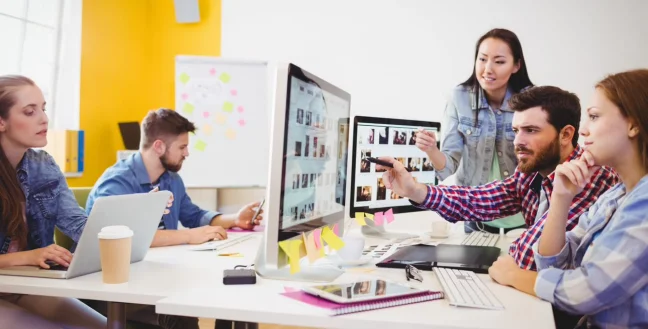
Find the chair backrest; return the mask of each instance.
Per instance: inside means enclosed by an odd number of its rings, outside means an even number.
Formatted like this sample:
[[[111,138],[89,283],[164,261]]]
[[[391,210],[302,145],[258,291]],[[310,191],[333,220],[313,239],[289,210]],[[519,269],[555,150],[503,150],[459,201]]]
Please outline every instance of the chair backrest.
[[[75,188],[70,188],[75,196],[76,199],[80,207],[85,208],[88,197],[91,190],[91,187],[73,187]]]

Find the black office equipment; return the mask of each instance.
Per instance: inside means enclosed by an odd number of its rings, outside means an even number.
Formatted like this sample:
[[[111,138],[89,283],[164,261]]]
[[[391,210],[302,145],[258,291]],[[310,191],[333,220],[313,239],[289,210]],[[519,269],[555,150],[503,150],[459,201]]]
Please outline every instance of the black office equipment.
[[[463,245],[440,244],[436,246],[422,245],[414,245],[403,248],[376,265],[377,267],[394,268],[404,268],[408,265],[412,265],[421,270],[432,270],[433,267],[441,267],[473,271],[477,273],[487,273],[489,268],[500,254],[500,249],[496,247],[473,246]]]
[[[139,150],[140,136],[141,133],[140,128],[140,124],[137,122],[119,122],[118,124],[123,142],[126,150]]]

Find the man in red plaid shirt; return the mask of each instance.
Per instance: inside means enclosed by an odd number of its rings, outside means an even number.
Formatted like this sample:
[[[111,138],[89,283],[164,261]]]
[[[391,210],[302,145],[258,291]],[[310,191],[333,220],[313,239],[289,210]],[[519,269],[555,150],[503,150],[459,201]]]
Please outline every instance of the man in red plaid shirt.
[[[509,104],[514,113],[512,127],[515,134],[515,151],[518,158],[518,166],[514,174],[502,180],[475,187],[461,186],[431,186],[417,183],[401,163],[390,158],[380,158],[393,164],[394,169],[376,165],[377,170],[387,169],[382,178],[387,188],[408,199],[418,207],[434,210],[450,222],[469,220],[474,221],[490,221],[513,215],[521,211],[525,219],[527,230],[510,245],[509,253],[522,269],[536,270],[532,247],[540,237],[545,221],[552,190],[553,172],[559,163],[579,158],[583,150],[577,143],[581,111],[580,102],[576,95],[555,87],[535,87],[511,97]],[[576,196],[571,206],[567,223],[567,230],[571,230],[576,225],[581,214],[594,204],[597,198],[617,183],[618,177],[610,168],[601,167],[591,178],[590,182],[581,193]]]

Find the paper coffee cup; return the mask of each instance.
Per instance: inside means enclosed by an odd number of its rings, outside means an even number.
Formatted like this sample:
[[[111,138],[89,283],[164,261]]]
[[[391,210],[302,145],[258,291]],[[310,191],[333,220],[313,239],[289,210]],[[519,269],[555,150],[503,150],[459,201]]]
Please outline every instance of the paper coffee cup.
[[[441,238],[445,238],[449,236],[450,225],[447,221],[443,220],[439,220],[437,221],[433,221],[432,224],[430,236],[432,237]]]
[[[133,232],[126,226],[107,226],[102,229],[98,236],[99,240],[101,265],[103,276],[103,282],[109,284],[116,284],[128,282],[129,278],[129,274],[131,257],[131,248]]]

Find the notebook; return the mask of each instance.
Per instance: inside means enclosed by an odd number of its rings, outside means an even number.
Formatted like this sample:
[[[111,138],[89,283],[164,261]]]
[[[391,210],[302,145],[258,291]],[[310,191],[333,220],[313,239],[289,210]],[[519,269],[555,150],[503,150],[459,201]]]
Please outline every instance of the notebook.
[[[340,304],[312,295],[302,291],[288,291],[281,294],[287,297],[310,305],[330,310],[330,315],[334,316],[372,310],[416,303],[445,298],[443,292],[425,291],[419,294],[396,297],[388,298],[379,300],[358,302],[345,304]]]

